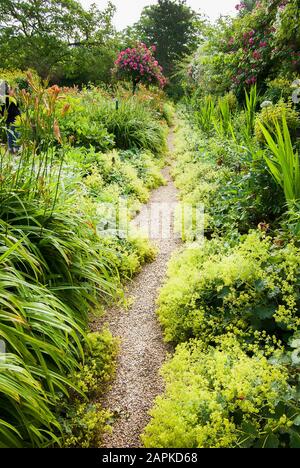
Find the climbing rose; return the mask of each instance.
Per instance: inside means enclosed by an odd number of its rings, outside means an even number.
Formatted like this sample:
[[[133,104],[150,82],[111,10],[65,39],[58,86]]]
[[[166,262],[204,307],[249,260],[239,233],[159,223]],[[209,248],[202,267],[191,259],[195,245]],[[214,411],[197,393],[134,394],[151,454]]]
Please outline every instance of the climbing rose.
[[[248,7],[246,5],[244,2],[240,2],[242,3],[236,5],[235,8],[237,11],[240,11]]]
[[[135,89],[136,85],[141,82],[147,84],[151,83],[156,84],[162,88],[166,85],[167,81],[162,72],[162,68],[153,55],[157,47],[153,46],[149,48],[143,43],[139,43],[133,48],[128,48],[120,52],[115,62],[114,74],[119,77],[131,80]]]

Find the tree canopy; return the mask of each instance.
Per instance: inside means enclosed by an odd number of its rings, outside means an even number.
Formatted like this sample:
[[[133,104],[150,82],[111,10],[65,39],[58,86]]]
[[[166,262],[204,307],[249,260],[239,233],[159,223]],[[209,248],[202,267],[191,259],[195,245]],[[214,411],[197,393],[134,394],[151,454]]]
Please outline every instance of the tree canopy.
[[[199,28],[201,21],[200,16],[187,5],[185,0],[158,0],[158,3],[144,8],[140,20],[134,27],[129,30],[129,33],[149,45],[155,45],[157,49],[156,54],[158,60],[163,67],[165,74],[170,77],[174,71],[175,64],[186,55],[191,53],[197,48],[199,37]]]
[[[100,80],[104,80],[113,63],[113,43],[115,31],[111,21],[116,9],[110,1],[105,10],[100,11],[94,4],[87,12],[77,0],[0,0],[0,58],[2,67],[34,68],[43,77],[58,80],[85,82],[88,77],[92,80],[95,75],[95,65]]]

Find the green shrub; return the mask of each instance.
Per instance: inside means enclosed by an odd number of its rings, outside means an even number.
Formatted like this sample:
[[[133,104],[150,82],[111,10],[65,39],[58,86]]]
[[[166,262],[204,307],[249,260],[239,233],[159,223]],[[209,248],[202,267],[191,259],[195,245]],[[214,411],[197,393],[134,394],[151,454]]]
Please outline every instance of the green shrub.
[[[151,152],[147,151],[138,151],[132,149],[120,153],[120,160],[130,164],[136,169],[138,176],[144,183],[148,189],[154,189],[160,186],[165,184],[165,180],[161,172],[162,166],[164,165],[164,161],[157,158],[153,156]]]
[[[157,115],[146,106],[133,97],[125,101],[121,101],[117,110],[114,101],[100,101],[98,105],[97,112],[94,119],[104,126],[110,134],[114,135],[116,147],[125,150],[135,148],[146,150],[150,150],[154,154],[158,155],[164,152],[166,148],[165,137],[166,131],[162,123],[159,119]]]
[[[234,140],[235,138],[233,124],[233,113],[230,106],[230,100],[226,97],[219,98],[213,116],[213,123],[215,131],[219,138],[222,138],[232,136]]]
[[[257,232],[252,232],[240,243],[228,249],[225,242],[207,242],[204,249],[189,249],[173,259],[169,267],[168,280],[160,293],[158,314],[160,321],[164,328],[167,341],[183,341],[191,337],[201,337],[204,342],[208,343],[228,331],[236,332],[252,330],[265,330],[284,339],[300,326],[298,289],[299,273],[299,250],[292,242],[280,249],[272,243],[272,239],[263,237]]]
[[[300,437],[298,424],[299,414],[297,407],[296,391],[288,385],[288,373],[282,366],[270,364],[264,356],[258,353],[248,356],[233,338],[224,338],[216,348],[210,347],[205,350],[199,340],[178,346],[174,356],[163,368],[162,374],[166,382],[165,394],[157,398],[155,406],[151,413],[152,419],[148,425],[142,438],[144,445],[148,448],[242,448],[255,447],[260,448],[299,447]]]
[[[164,146],[165,135],[156,112],[140,102],[129,105],[131,112],[130,132],[138,131],[131,140],[132,134],[126,134],[127,145],[133,144],[136,157],[120,155],[116,151],[104,154],[98,152],[112,147],[114,138],[96,118],[101,107],[109,109],[114,103],[108,94],[94,89],[78,93],[77,89],[62,90],[55,86],[45,90],[38,80],[31,78],[30,91],[17,96],[22,98],[21,152],[12,157],[1,147],[0,236],[0,301],[1,305],[0,338],[5,344],[7,353],[0,356],[0,445],[7,447],[41,447],[57,445],[87,447],[98,443],[110,417],[109,411],[103,409],[95,400],[111,376],[116,352],[115,342],[108,332],[87,336],[89,317],[103,311],[103,306],[115,299],[123,299],[122,279],[132,276],[144,263],[154,257],[155,251],[148,241],[130,232],[130,236],[123,239],[113,234],[102,236],[101,221],[108,222],[110,217],[102,219],[101,201],[116,203],[120,196],[127,196],[133,205],[148,199],[149,189],[163,182],[159,170],[162,162],[157,156]],[[144,140],[143,130],[145,121],[148,133]],[[144,116],[144,121],[134,121],[135,109],[137,119]],[[156,152],[156,158],[148,149],[150,145]],[[123,135],[124,127],[115,131]]]
[[[134,196],[139,201],[143,203],[147,202],[149,197],[149,192],[147,188],[139,177],[135,168],[131,164],[121,161],[117,152],[110,153],[97,155],[95,162],[95,166],[92,168],[92,172],[85,180],[85,184],[94,190],[90,193],[96,196],[101,196],[101,189],[114,184],[118,185],[120,189],[118,194],[128,196]],[[97,180],[96,190],[92,188]]]
[[[144,203],[148,201],[150,195],[149,190],[158,187],[164,183],[164,179],[161,173],[161,166],[163,162],[154,157],[149,151],[130,150],[121,152],[113,151],[106,153],[98,153],[92,148],[84,151],[73,148],[67,152],[67,158],[70,164],[75,164],[84,177],[83,180],[85,185],[88,189],[88,195],[100,201],[113,201],[118,202],[120,197],[124,196],[135,205],[138,202]],[[107,199],[107,194],[113,187],[115,195],[111,197],[111,200]]]
[[[194,113],[193,112],[193,117],[196,123],[203,132],[209,133],[213,126],[213,119],[215,108],[215,103],[213,97],[209,95],[204,97],[200,100],[194,98],[194,100],[192,101]]]
[[[99,151],[104,151],[114,147],[114,137],[109,133],[105,127],[98,122],[95,122],[94,117],[90,110],[87,106],[79,106],[74,99],[71,104],[72,106],[71,110],[60,122],[61,129],[71,144],[81,147],[88,147],[92,146]]]
[[[115,370],[115,360],[117,355],[118,347],[117,340],[113,338],[111,334],[108,330],[105,329],[101,332],[88,333],[85,346],[85,357],[83,363],[80,363],[79,368],[72,376],[72,382],[76,388],[86,394],[92,395],[91,394],[99,392],[102,386],[110,380]]]
[[[8,193],[2,197],[0,220],[1,279],[0,284],[1,308],[0,337],[4,340],[10,359],[6,362],[6,355],[2,356],[6,372],[1,373],[0,394],[1,417],[8,425],[4,426],[3,440],[7,440],[10,446],[41,447],[57,441],[60,427],[54,414],[59,392],[68,395],[68,388],[73,385],[68,376],[76,371],[83,356],[82,347],[86,340],[86,331],[89,311],[92,307],[96,308],[101,299],[114,297],[120,289],[119,279],[113,258],[118,255],[102,243],[90,226],[85,223],[85,218],[69,205],[64,204],[60,211],[59,206],[50,216],[35,200],[29,202]],[[12,431],[11,427],[15,427],[18,431]],[[14,387],[19,390],[12,391]]]
[[[291,102],[286,103],[281,100],[277,104],[266,107],[262,109],[261,113],[257,115],[255,125],[255,135],[257,139],[260,143],[265,143],[265,138],[260,124],[267,128],[267,130],[273,134],[276,132],[276,123],[282,121],[283,114],[285,116],[288,128],[290,132],[294,137],[295,131],[299,126],[299,116],[296,110],[292,106]]]
[[[85,338],[83,326],[83,318],[80,314],[80,304],[77,313],[69,306],[70,302],[61,302],[53,290],[43,285],[40,276],[41,262],[31,251],[31,245],[24,235],[16,238],[14,231],[8,231],[6,235],[0,234],[1,258],[1,282],[0,286],[1,308],[0,336],[6,347],[6,353],[0,356],[0,400],[2,427],[0,441],[6,441],[8,447],[28,446],[33,447],[41,447],[57,440],[56,433],[59,429],[59,425],[54,415],[54,410],[57,398],[57,390],[66,394],[69,383],[66,377],[71,370],[77,368],[77,362],[83,356],[81,343]]]
[[[71,380],[77,390],[72,392],[70,401],[63,400],[59,406],[59,419],[61,423],[62,431],[62,446],[66,448],[76,447],[93,448],[99,446],[104,433],[111,430],[109,423],[111,416],[110,411],[103,409],[101,404],[93,401],[98,397],[104,389],[104,385],[110,381],[115,371],[115,361],[118,349],[117,340],[112,337],[111,333],[107,329],[100,333],[98,332],[88,334],[85,349],[85,358],[78,371],[70,377]]]
[[[107,410],[103,409],[100,403],[95,403],[77,402],[77,404],[68,408],[65,412],[62,422],[65,434],[62,443],[62,448],[95,448],[100,446],[102,437],[105,432],[110,432],[111,428],[108,421],[111,419],[111,413]]]
[[[292,95],[294,90],[292,85],[293,79],[292,81],[286,77],[279,76],[274,79],[267,82],[267,90],[265,94],[265,100],[277,103],[278,101],[283,100],[288,103]]]
[[[181,127],[177,135],[177,156],[173,171],[176,185],[184,202],[205,206],[205,233],[209,235],[216,233],[226,235],[237,230],[242,233],[247,233],[249,229],[256,228],[259,223],[264,222],[273,224],[285,210],[285,201],[281,189],[270,175],[261,150],[254,144],[248,148],[239,146],[232,141],[213,138],[205,139],[200,135],[195,143],[192,131],[187,127]]]
[[[173,127],[172,126],[174,123],[175,111],[174,107],[171,103],[167,102],[163,105],[163,114],[162,112],[163,117],[166,121],[169,127]]]
[[[0,80],[3,80],[7,82],[10,86],[15,87],[19,86],[20,84],[25,86],[26,88],[27,79],[27,75],[28,71],[33,74],[37,77],[37,76],[36,72],[32,70],[28,70],[27,72],[17,69],[0,69]]]

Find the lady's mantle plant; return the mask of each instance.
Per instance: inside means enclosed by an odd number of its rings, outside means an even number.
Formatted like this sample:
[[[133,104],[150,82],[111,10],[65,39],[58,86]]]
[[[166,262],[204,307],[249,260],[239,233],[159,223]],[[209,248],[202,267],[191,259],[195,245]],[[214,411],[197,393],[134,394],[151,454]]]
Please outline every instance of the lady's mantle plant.
[[[128,48],[120,52],[115,64],[114,72],[118,77],[130,80],[133,85],[133,91],[134,93],[139,82],[148,85],[152,84],[157,85],[163,88],[166,84],[167,81],[162,72],[163,70],[155,58],[154,53],[156,49],[155,46],[148,48],[144,43],[139,43],[133,48]]]

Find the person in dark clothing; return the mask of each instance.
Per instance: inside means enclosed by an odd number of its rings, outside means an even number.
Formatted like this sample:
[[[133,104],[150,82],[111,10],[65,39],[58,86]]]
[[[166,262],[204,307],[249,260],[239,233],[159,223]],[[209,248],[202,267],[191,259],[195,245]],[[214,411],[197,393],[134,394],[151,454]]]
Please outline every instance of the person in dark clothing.
[[[13,101],[10,97],[12,96],[12,91],[9,87],[7,83],[5,83],[5,103],[1,107],[0,113],[5,120],[7,136],[8,146],[10,153],[15,153],[19,150],[17,143],[18,135],[16,129],[15,123],[17,118],[20,114],[20,110],[18,104]]]

